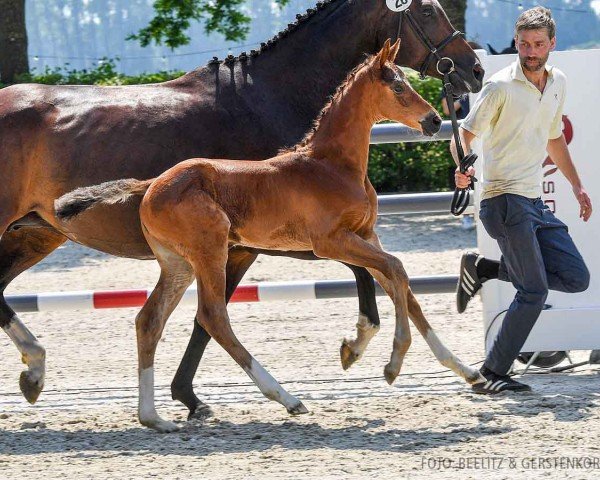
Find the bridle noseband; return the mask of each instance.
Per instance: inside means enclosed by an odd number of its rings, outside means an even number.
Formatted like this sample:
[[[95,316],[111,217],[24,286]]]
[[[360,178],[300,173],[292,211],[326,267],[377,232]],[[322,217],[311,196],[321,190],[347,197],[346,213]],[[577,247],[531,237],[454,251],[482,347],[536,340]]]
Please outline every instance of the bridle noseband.
[[[456,29],[436,46],[434,44],[415,19],[409,9],[400,12],[398,27],[397,38],[399,38],[402,26],[403,18],[406,17],[409,25],[417,37],[425,46],[429,51],[429,53],[419,69],[420,78],[424,79],[431,63],[434,59],[437,59],[436,69],[440,75],[449,74],[455,72],[454,63],[452,59],[448,57],[442,57],[439,52],[449,45],[454,40],[465,35]],[[442,70],[443,62],[448,62],[448,67]]]

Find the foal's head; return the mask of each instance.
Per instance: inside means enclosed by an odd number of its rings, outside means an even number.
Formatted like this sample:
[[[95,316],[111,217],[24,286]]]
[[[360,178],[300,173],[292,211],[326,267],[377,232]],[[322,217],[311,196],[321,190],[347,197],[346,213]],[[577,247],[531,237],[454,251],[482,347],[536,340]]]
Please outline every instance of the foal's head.
[[[400,38],[392,46],[388,38],[381,51],[369,63],[368,67],[373,81],[371,106],[374,110],[375,115],[387,119],[400,122],[412,128],[419,130],[428,137],[440,131],[442,121],[435,109],[412,88],[404,73],[394,62],[400,46]]]

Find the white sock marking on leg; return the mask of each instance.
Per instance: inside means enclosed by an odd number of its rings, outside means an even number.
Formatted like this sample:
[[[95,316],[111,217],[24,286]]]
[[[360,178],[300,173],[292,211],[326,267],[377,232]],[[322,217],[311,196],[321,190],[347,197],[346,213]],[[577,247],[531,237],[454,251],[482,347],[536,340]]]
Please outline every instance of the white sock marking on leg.
[[[4,331],[11,339],[21,353],[27,353],[28,347],[34,344],[39,344],[36,338],[21,321],[16,314],[7,325],[8,326],[3,327]]]
[[[154,419],[158,417],[155,407],[154,400],[154,371],[153,366],[140,371],[139,378],[139,414],[140,420],[145,420]]]
[[[16,314],[3,329],[15,345],[21,354],[24,362],[28,365],[31,380],[38,381],[43,385],[45,374],[45,350],[35,337],[21,321]]]
[[[298,399],[286,392],[276,380],[262,366],[259,362],[252,358],[251,364],[249,369],[245,369],[246,372],[258,387],[265,397],[278,402],[285,406],[288,409],[295,407],[300,403]]]
[[[430,329],[425,337],[425,339],[435,356],[441,364],[450,369],[462,378],[468,379],[476,374],[476,370],[473,368],[465,364],[446,347],[436,335],[433,329]]]
[[[357,329],[357,337],[354,343],[354,349],[361,357],[371,340],[376,334],[379,331],[380,327],[374,324],[369,320],[367,316],[363,314],[359,314],[359,319],[356,325]]]

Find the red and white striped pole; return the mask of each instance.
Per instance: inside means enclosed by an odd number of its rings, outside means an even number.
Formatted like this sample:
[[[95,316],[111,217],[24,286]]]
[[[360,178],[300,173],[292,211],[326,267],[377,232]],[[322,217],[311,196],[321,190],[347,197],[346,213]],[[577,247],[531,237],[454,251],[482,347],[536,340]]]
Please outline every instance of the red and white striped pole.
[[[153,289],[131,289],[133,290],[50,292],[35,294],[7,295],[6,299],[10,307],[17,312],[34,312],[139,307],[144,304]],[[230,302],[266,302],[270,301],[347,298],[357,296],[355,280],[342,280],[320,281],[302,280],[304,281],[266,282],[255,284],[239,285]],[[413,292],[417,294],[450,293],[455,292],[458,276],[412,277],[410,284]],[[195,285],[186,291],[180,304],[197,306],[197,291]],[[383,290],[377,285],[377,295],[384,295]]]

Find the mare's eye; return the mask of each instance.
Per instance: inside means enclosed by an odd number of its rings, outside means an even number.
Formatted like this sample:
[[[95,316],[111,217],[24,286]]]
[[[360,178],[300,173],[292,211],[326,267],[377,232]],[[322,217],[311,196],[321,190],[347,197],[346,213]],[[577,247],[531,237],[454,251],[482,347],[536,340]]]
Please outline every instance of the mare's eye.
[[[432,16],[434,12],[432,7],[425,7],[424,9],[423,7],[422,14],[427,17],[428,17]]]

